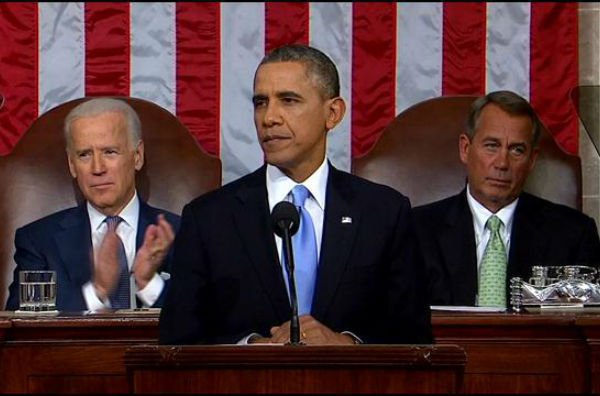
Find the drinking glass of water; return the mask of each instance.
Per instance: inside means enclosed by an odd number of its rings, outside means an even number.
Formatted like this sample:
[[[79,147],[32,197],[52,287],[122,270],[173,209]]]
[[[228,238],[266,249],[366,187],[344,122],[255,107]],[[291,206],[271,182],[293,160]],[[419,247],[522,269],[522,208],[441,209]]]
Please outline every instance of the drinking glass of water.
[[[56,310],[56,294],[57,289],[56,282],[56,271],[19,271],[19,278],[20,302],[19,310],[25,312],[44,312]]]

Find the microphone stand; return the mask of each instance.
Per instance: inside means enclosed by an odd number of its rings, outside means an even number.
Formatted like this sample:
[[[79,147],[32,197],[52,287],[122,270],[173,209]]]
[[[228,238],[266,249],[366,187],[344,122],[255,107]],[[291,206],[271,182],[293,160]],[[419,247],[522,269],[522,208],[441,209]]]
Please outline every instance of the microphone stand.
[[[283,236],[282,240],[284,245],[284,249],[287,267],[286,268],[288,276],[288,281],[292,313],[290,324],[290,345],[301,345],[300,340],[300,329],[298,313],[298,306],[295,283],[294,270],[294,263],[290,233],[288,227],[283,226]]]

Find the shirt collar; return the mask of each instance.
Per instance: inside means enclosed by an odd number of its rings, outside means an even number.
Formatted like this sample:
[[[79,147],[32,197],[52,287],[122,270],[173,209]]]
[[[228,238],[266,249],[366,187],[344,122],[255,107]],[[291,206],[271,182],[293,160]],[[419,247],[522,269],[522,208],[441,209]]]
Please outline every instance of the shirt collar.
[[[123,209],[118,215],[122,218],[123,222],[124,222],[131,227],[134,227],[137,223],[139,215],[139,208],[140,206],[138,198],[137,191],[135,191],[134,195],[127,205]],[[92,230],[99,230],[107,216],[99,211],[91,205],[88,200],[86,204]]]
[[[290,192],[298,183],[291,179],[275,166],[267,164],[266,175],[266,183],[268,195],[270,211],[272,211],[273,207],[279,202],[286,199]],[[310,192],[312,196],[321,209],[324,210],[325,206],[326,189],[329,170],[327,159],[325,158],[319,168],[302,183]]]
[[[516,199],[512,202],[495,213],[493,213],[476,200],[471,194],[469,185],[467,185],[467,200],[473,216],[476,234],[480,235],[483,233],[485,225],[490,216],[495,214],[502,222],[504,226],[503,230],[511,230],[515,211],[519,198]]]

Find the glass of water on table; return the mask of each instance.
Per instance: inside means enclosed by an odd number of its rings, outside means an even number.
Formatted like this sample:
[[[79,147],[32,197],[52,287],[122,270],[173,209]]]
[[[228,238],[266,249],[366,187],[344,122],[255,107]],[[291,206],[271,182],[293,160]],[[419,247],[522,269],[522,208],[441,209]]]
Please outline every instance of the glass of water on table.
[[[19,271],[19,292],[20,300],[18,313],[33,313],[37,314],[48,313],[56,313],[56,296],[57,292],[56,275],[56,271],[40,270],[34,271]]]

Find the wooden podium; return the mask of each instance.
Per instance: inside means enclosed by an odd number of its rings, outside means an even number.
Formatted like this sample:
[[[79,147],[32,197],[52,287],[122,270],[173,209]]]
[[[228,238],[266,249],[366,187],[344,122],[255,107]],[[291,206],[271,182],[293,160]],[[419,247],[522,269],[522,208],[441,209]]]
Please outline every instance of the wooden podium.
[[[380,345],[334,346],[249,345],[241,346],[174,346],[136,345],[125,350],[125,363],[130,381],[131,393],[359,393],[455,393],[460,389],[466,358],[463,348],[453,345]]]
[[[227,368],[219,362],[241,356],[231,370],[241,377],[231,379],[227,386],[238,386],[244,375],[254,381],[255,374],[246,374],[253,366],[265,365],[265,372],[257,370],[259,378],[291,376],[290,363],[304,362],[297,374],[312,381],[329,381],[340,386],[358,386],[360,381],[380,382],[372,386],[386,387],[390,378],[370,377],[370,373],[380,370],[407,370],[411,363],[423,361],[434,368],[446,360],[440,360],[440,351],[450,345],[458,345],[465,351],[467,360],[458,392],[468,394],[497,393],[533,393],[600,394],[600,314],[584,310],[580,312],[502,313],[478,313],[434,312],[432,317],[433,329],[436,341],[435,352],[427,354],[423,347],[409,346],[349,346],[344,350],[330,349],[327,353],[309,346],[292,351],[275,346],[229,346],[233,351],[226,355],[223,347],[183,347],[188,348],[204,348],[202,356],[187,352],[167,353],[168,347],[158,347],[158,317],[155,313],[79,315],[65,313],[55,317],[20,317],[11,312],[0,312],[0,393],[115,393],[142,392],[142,388],[133,389],[134,377],[147,369],[165,370],[169,365],[161,363],[170,356],[172,368],[182,358],[200,360],[199,365],[187,367],[192,371],[204,367],[214,370]],[[410,378],[414,386],[431,387],[424,381]],[[319,371],[314,367],[320,367],[322,371],[308,377],[308,370]],[[145,345],[142,351],[134,349],[135,345]],[[137,361],[135,356],[155,359]],[[403,348],[418,348],[408,354]],[[129,366],[125,365],[126,349]],[[339,375],[342,369],[351,371]],[[193,380],[186,377],[183,384]]]

